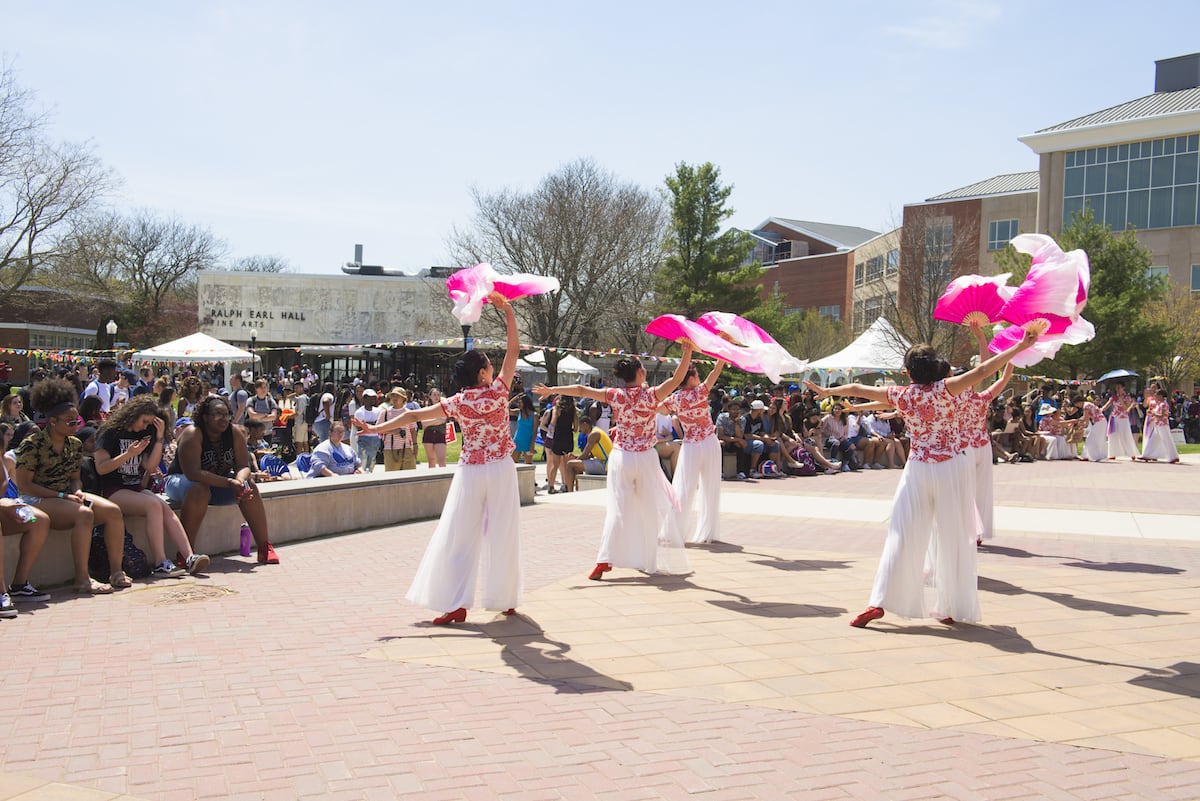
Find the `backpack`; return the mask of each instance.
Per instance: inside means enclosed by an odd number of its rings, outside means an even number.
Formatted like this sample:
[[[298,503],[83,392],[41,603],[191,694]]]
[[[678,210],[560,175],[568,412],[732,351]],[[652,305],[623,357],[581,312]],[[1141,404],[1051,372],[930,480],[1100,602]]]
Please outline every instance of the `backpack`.
[[[792,458],[798,463],[798,467],[792,467],[789,472],[793,475],[804,476],[812,476],[818,473],[816,465],[808,451],[802,446],[798,446],[791,453]]]
[[[317,392],[308,395],[308,402],[305,409],[304,414],[305,423],[310,426],[315,422],[319,410],[321,393]]]
[[[97,526],[93,530],[89,559],[89,572],[92,578],[101,582],[107,582],[109,578],[109,565],[107,547],[104,537],[104,526]],[[150,576],[151,568],[146,554],[134,544],[131,534],[126,530],[124,538],[122,569],[130,579],[140,579]]]

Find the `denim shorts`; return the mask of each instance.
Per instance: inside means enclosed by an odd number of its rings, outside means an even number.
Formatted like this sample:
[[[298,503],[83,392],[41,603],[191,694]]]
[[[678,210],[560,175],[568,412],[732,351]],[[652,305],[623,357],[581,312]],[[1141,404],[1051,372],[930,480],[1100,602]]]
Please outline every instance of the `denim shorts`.
[[[182,474],[168,474],[165,479],[164,492],[170,501],[177,506],[181,506],[188,491],[196,483],[189,480]],[[237,499],[230,487],[209,487],[210,493],[209,505],[220,506],[237,504]]]

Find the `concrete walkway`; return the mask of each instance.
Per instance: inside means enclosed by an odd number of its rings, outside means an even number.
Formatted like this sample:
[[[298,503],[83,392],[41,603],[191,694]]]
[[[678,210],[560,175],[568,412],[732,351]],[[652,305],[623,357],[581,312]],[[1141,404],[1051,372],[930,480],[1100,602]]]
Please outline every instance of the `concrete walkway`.
[[[460,799],[1193,799],[1200,795],[1200,623],[1194,613],[1200,567],[1200,465],[1060,462],[996,467],[997,539],[980,550],[981,626],[886,618],[861,631],[846,624],[866,603],[897,471],[723,484],[722,543],[689,549],[693,573],[677,578],[616,569],[601,582],[587,582],[603,517],[603,492],[545,496],[522,511],[526,598],[514,619],[474,608],[464,626],[437,627],[402,597],[434,525],[431,521],[284,546],[281,566],[261,568],[237,556],[216,560],[210,577],[147,585],[109,597],[75,600],[62,591],[0,624],[6,662],[0,700],[0,798]]]

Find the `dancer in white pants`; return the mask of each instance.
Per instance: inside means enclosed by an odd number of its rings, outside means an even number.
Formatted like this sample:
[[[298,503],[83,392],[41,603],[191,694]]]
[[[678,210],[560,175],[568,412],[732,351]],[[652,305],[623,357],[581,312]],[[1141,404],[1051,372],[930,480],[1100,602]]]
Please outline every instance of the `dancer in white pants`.
[[[1020,342],[964,374],[947,378],[951,367],[928,345],[915,345],[905,355],[905,369],[913,383],[907,386],[871,387],[855,384],[824,389],[805,382],[820,398],[838,394],[894,404],[907,425],[912,448],[895,495],[886,541],[867,609],[850,622],[858,628],[884,616],[885,608],[906,618],[930,615],[948,624],[958,621],[972,622],[979,619],[974,531],[974,498],[973,473],[964,453],[955,397],[983,377],[1003,367],[1021,350],[1035,342],[1041,326],[1032,323]],[[931,527],[938,538],[933,576],[936,599],[930,607],[925,605],[923,573]]]
[[[676,505],[672,490],[657,462],[655,416],[658,407],[681,383],[690,365],[692,344],[684,340],[682,360],[671,377],[656,387],[645,386],[646,373],[637,357],[623,357],[615,364],[614,375],[626,383],[624,388],[599,389],[580,385],[550,387],[539,383],[533,390],[541,399],[557,393],[607,402],[614,413],[612,436],[614,449],[609,458],[605,523],[596,565],[588,577],[597,581],[614,566],[633,568],[649,573],[660,572],[680,573],[688,571],[682,539],[660,543],[659,536],[669,510]]]
[[[1153,393],[1153,398],[1147,401],[1147,412],[1143,435],[1143,449],[1141,458],[1144,462],[1162,460],[1171,463],[1179,463],[1179,454],[1171,434],[1169,419],[1169,404],[1165,390],[1147,390],[1148,397]]]
[[[462,450],[439,524],[429,543],[407,596],[410,601],[435,610],[450,610],[432,620],[436,626],[465,621],[467,608],[473,605],[481,555],[483,571],[482,599],[484,608],[514,615],[521,591],[518,525],[519,495],[515,465],[510,456],[515,446],[508,427],[508,394],[519,353],[518,330],[512,308],[502,295],[493,292],[488,299],[505,313],[507,331],[506,352],[499,376],[483,351],[469,350],[454,365],[454,380],[463,390],[433,406],[409,411],[377,425],[358,425],[365,434],[382,434],[415,422],[452,418],[458,420],[462,435]]]
[[[1114,394],[1101,408],[1102,411],[1111,407],[1108,424],[1108,459],[1113,460],[1119,457],[1128,457],[1135,460],[1139,457],[1130,426],[1129,413],[1135,403],[1134,399],[1126,394],[1124,382],[1117,382]]]
[[[976,545],[994,537],[994,519],[993,456],[988,414],[991,401],[998,397],[1012,377],[1013,372],[1011,362],[1005,368],[1000,378],[984,391],[978,392],[973,385],[959,395],[958,411],[961,416],[960,424],[963,437],[963,444],[974,473],[974,502],[979,524],[975,539]],[[980,325],[974,324],[971,329],[979,345],[979,362],[983,363],[989,357],[988,340]]]
[[[689,367],[680,390],[667,397],[662,405],[678,418],[684,429],[683,443],[672,482],[673,489],[680,506],[680,514],[669,516],[667,526],[678,526],[688,543],[706,543],[719,541],[720,486],[722,454],[707,400],[726,362],[719,359],[705,381],[701,384],[695,364]],[[694,499],[699,500],[699,509],[694,528],[692,524]]]
[[[1096,462],[1105,460],[1107,456],[1108,445],[1107,422],[1101,410],[1093,403],[1076,396],[1072,400],[1073,405],[1082,407],[1083,417],[1087,424],[1087,432],[1083,447],[1083,459]]]

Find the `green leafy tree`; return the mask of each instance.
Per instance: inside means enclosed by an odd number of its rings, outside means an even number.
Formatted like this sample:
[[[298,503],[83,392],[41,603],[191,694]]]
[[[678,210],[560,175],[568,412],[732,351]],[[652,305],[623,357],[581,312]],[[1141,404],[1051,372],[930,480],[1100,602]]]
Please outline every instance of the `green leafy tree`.
[[[1166,292],[1166,281],[1149,276],[1152,253],[1138,241],[1132,228],[1118,234],[1095,220],[1088,208],[1084,213],[1073,216],[1070,223],[1054,238],[1065,252],[1080,248],[1088,254],[1091,270],[1089,298],[1083,316],[1095,325],[1096,333],[1094,340],[1077,346],[1064,346],[1053,361],[1039,363],[1037,370],[1062,377],[1098,376],[1109,370],[1120,367],[1140,368],[1161,363],[1172,355],[1175,339],[1166,325],[1147,313],[1152,305],[1163,300]],[[1031,258],[1010,248],[996,255],[996,262],[1001,272],[1013,272],[1012,284],[1018,284],[1028,272]]]
[[[670,220],[666,246],[667,256],[655,280],[656,304],[660,311],[680,314],[692,319],[708,311],[717,310],[741,314],[757,307],[761,302],[761,286],[757,283],[763,271],[758,263],[744,264],[753,249],[753,240],[745,232],[729,229],[722,233],[719,226],[734,213],[726,204],[733,187],[720,184],[720,169],[710,163],[694,166],[681,162],[676,167],[675,173],[666,177],[667,198],[670,208]]]

